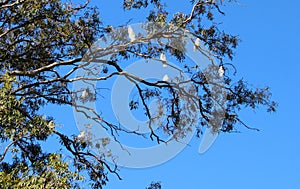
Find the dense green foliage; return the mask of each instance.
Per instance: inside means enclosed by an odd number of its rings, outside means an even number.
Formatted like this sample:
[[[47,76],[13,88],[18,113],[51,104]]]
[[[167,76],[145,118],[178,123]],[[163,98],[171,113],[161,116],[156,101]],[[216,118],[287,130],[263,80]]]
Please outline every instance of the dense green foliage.
[[[109,34],[113,31],[111,26],[103,26],[96,8],[90,7],[88,3],[81,5],[76,5],[60,0],[0,0],[0,7],[0,138],[1,142],[0,163],[0,188],[80,188],[89,184],[94,188],[100,188],[108,182],[108,173],[113,173],[119,177],[116,167],[111,167],[105,160],[105,156],[100,157],[89,150],[89,143],[74,136],[68,136],[57,129],[57,125],[51,115],[44,116],[39,114],[39,109],[50,104],[76,106],[74,99],[78,98],[78,94],[70,89],[70,85],[77,80],[85,80],[81,78],[72,78],[72,74],[83,65],[81,61],[84,55],[95,41],[104,34]],[[148,7],[152,9],[144,20],[164,25],[171,24],[181,29],[188,30],[193,37],[199,39],[214,55],[216,61],[209,74],[213,79],[217,73],[216,71],[221,65],[225,71],[223,88],[227,94],[226,99],[227,108],[224,113],[224,120],[220,123],[211,124],[209,119],[213,117],[212,103],[210,99],[214,95],[208,90],[213,80],[208,80],[202,72],[186,65],[183,70],[191,76],[191,81],[198,91],[198,100],[196,105],[199,109],[199,121],[202,126],[213,126],[215,132],[232,132],[240,125],[248,127],[238,116],[238,112],[241,108],[248,107],[255,109],[259,105],[265,105],[268,111],[275,111],[276,104],[269,99],[271,95],[268,88],[258,89],[249,88],[245,81],[233,82],[233,75],[229,71],[232,64],[225,62],[232,60],[239,40],[237,37],[221,31],[214,22],[215,14],[222,15],[222,3],[230,3],[225,1],[184,1],[193,8],[190,13],[185,14],[180,11],[176,12],[168,12],[167,6],[161,0],[124,0],[123,6],[124,10],[138,9],[142,12],[146,12],[144,8]],[[145,103],[145,99],[156,97],[166,91],[170,93],[169,101],[164,100],[167,110],[166,115],[169,121],[161,124],[167,134],[173,134],[179,130],[187,133],[189,128],[183,129],[180,124],[187,123],[192,120],[184,120],[181,110],[179,88],[162,82],[154,83],[142,81],[134,77],[128,78],[135,83],[140,93],[140,102],[128,102],[133,110],[142,106],[150,119],[152,118]],[[116,72],[120,75],[124,66],[122,61],[138,57],[147,59],[152,58],[159,59],[160,53],[165,52],[173,56],[181,63],[185,58],[184,52],[172,47],[172,43],[162,46],[150,43],[150,39],[143,39],[149,42],[141,44],[138,40],[131,43],[119,41],[124,48],[118,51],[108,51],[111,57],[101,72],[109,78],[109,74]],[[58,140],[62,148],[69,152],[67,160],[60,151],[52,152],[45,152],[41,143],[47,142],[50,137]],[[113,134],[115,130],[124,130],[104,119],[98,113],[97,117],[101,125],[111,129]],[[164,141],[153,131],[149,138]],[[148,188],[161,188],[160,183],[154,183]],[[164,35],[158,32],[155,38],[160,38]],[[97,144],[105,146],[106,142],[102,140],[102,144]],[[69,70],[63,73],[58,70]],[[142,82],[143,86],[136,83]]]

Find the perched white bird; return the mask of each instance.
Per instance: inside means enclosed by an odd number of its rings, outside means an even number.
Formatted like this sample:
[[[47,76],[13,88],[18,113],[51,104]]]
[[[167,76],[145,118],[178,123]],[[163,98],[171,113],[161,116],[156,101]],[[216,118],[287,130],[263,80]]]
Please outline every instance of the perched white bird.
[[[131,42],[135,41],[136,37],[135,39],[135,35],[134,31],[130,25],[128,28],[128,34]]]
[[[163,67],[167,67],[166,61],[167,62],[166,60],[166,56],[164,52],[162,52],[160,56],[160,60],[162,61],[163,65]]]
[[[201,39],[197,38],[194,43],[194,52],[196,52],[197,48],[200,47],[200,40]]]
[[[219,77],[223,77],[225,71],[224,70],[223,66],[221,66],[223,65],[219,66],[219,70],[218,71]]]
[[[166,82],[170,79],[169,78],[167,74],[165,74],[162,80]]]
[[[84,89],[82,93],[80,98],[83,100],[85,100],[88,95],[89,91],[88,93],[88,88]]]
[[[77,139],[83,139],[85,136],[85,131],[80,131],[80,133],[77,137],[79,138]]]

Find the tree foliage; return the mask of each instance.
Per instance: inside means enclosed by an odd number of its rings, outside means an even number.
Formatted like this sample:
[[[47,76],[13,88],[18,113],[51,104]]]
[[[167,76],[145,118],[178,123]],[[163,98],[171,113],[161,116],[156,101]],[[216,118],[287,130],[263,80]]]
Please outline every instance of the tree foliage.
[[[78,110],[76,103],[83,91],[72,91],[70,85],[77,81],[89,81],[91,78],[98,81],[111,79],[113,75],[125,75],[128,80],[134,83],[139,93],[139,100],[128,102],[132,110],[142,107],[149,119],[153,118],[146,103],[147,99],[156,98],[164,94],[168,94],[166,98],[161,100],[161,104],[165,106],[166,110],[161,116],[165,116],[168,122],[160,122],[161,127],[168,136],[177,132],[180,139],[189,129],[186,124],[200,122],[199,133],[201,133],[201,127],[212,127],[215,132],[233,132],[241,125],[250,128],[239,118],[238,111],[245,107],[256,108],[260,105],[266,106],[268,111],[275,111],[276,103],[270,100],[271,94],[268,88],[256,89],[250,88],[245,80],[236,81],[230,71],[236,67],[227,61],[232,61],[239,40],[237,36],[228,34],[221,30],[214,20],[216,15],[223,15],[222,5],[231,1],[206,1],[200,0],[184,1],[192,7],[190,13],[174,12],[169,12],[166,3],[160,0],[123,0],[123,6],[124,10],[138,9],[144,13],[150,8],[149,14],[145,17],[145,21],[157,24],[156,27],[165,28],[155,32],[152,36],[136,36],[136,40],[129,40],[127,34],[127,26],[123,32],[127,35],[119,35],[118,42],[104,49],[93,49],[92,45],[96,40],[104,35],[113,36],[117,35],[111,26],[103,26],[97,8],[89,6],[89,2],[82,5],[76,5],[67,1],[55,0],[0,0],[0,131],[0,137],[3,147],[0,153],[0,188],[46,188],[81,188],[86,182],[95,188],[100,188],[108,182],[108,172],[113,173],[119,177],[116,166],[112,166],[107,163],[104,156],[99,156],[89,149],[90,145],[87,141],[75,136],[69,136],[59,131],[54,119],[49,115],[45,117],[39,113],[39,109],[50,104],[74,106]],[[163,52],[169,56],[173,56],[182,66],[182,71],[188,74],[191,78],[188,82],[194,87],[197,98],[191,98],[185,90],[171,82],[162,81],[150,82],[124,71],[126,61],[137,58],[159,60]],[[207,70],[200,70],[190,65],[184,65],[185,55],[184,49],[180,49],[183,45],[180,40],[186,33],[181,31],[188,31],[191,40],[200,40],[201,44],[208,48],[213,62],[212,66]],[[224,114],[222,121],[213,122],[214,112],[211,98],[215,96],[218,90],[226,91],[226,98],[221,101],[226,104],[226,109],[222,110]],[[57,139],[65,150],[69,153],[68,158],[58,152],[46,152],[42,144],[51,137]],[[90,62],[102,63],[101,69],[97,74],[101,73],[101,77],[95,75],[88,77],[74,77],[74,73],[79,69],[85,68],[91,71]],[[134,134],[105,119],[99,113],[95,113],[93,118],[102,126],[111,130],[112,135],[118,131]],[[182,109],[191,109],[188,111],[198,111],[199,118],[192,120],[184,115]],[[218,71],[221,67],[224,72],[224,86],[218,86],[215,81],[218,77]],[[88,91],[88,97],[80,100],[95,101],[98,95]],[[165,141],[153,130],[149,137],[160,142]],[[184,108],[181,101],[193,101],[194,108]],[[153,43],[153,39],[157,41],[167,37],[167,43]],[[148,188],[161,188],[160,183],[154,183]],[[200,52],[207,53],[204,49],[196,48]],[[210,89],[211,86],[216,87],[215,93]],[[102,140],[101,146],[105,146],[106,141]]]
[[[152,182],[148,188],[145,189],[161,189],[162,187],[160,182]]]

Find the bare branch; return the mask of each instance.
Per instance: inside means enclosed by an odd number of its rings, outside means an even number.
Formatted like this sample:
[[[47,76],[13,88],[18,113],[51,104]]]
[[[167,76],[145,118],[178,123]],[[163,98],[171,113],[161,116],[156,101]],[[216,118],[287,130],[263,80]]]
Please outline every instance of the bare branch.
[[[1,156],[0,158],[0,162],[3,161],[10,147],[18,141],[14,141],[12,142],[8,145],[6,147],[4,150],[4,151]]]
[[[71,59],[71,60],[55,62],[51,64],[44,66],[34,70],[28,71],[20,71],[16,70],[8,72],[10,75],[25,76],[33,76],[44,71],[48,71],[57,66],[68,65],[73,65],[73,64],[81,61],[83,59],[81,58],[74,58],[76,59]]]
[[[9,0],[7,0],[2,3],[0,3],[0,11],[2,9],[9,8],[13,6],[18,5],[26,1],[24,0],[15,1],[14,3],[8,4],[7,4]]]

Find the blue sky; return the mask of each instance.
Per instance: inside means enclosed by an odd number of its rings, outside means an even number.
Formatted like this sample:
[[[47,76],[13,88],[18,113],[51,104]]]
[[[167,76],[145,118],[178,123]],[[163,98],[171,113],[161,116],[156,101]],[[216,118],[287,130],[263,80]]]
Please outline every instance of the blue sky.
[[[106,188],[112,189],[123,188],[130,188],[135,189],[144,188],[152,181],[161,181],[164,189],[180,189],[184,188],[193,189],[218,189],[222,188],[239,189],[268,188],[279,189],[284,188],[295,189],[300,188],[300,127],[298,119],[300,115],[299,107],[300,103],[299,76],[300,66],[299,62],[300,26],[300,10],[300,1],[294,0],[289,1],[269,0],[261,1],[254,0],[250,1],[240,1],[241,5],[227,5],[224,9],[226,16],[220,18],[223,23],[222,26],[227,32],[239,35],[242,41],[238,47],[233,63],[237,66],[238,76],[246,79],[255,87],[261,87],[270,86],[273,94],[273,99],[279,103],[278,111],[273,114],[267,114],[262,107],[254,112],[245,110],[241,112],[242,119],[250,125],[259,128],[260,132],[241,129],[242,133],[234,134],[221,134],[211,148],[204,154],[198,154],[199,139],[195,138],[191,141],[190,146],[186,147],[181,153],[171,160],[161,165],[152,168],[136,169],[121,168],[120,173],[124,180],[119,181],[114,175],[110,175],[110,180]],[[91,1],[98,6],[105,24],[116,26],[125,24],[128,19],[134,18],[131,24],[145,20],[136,12],[123,12],[121,0],[106,1]],[[52,110],[57,121],[65,124],[74,122],[72,110],[66,107],[66,109]],[[171,10],[182,10],[183,5],[182,0],[170,1]],[[185,6],[183,12],[188,11],[188,6]]]

